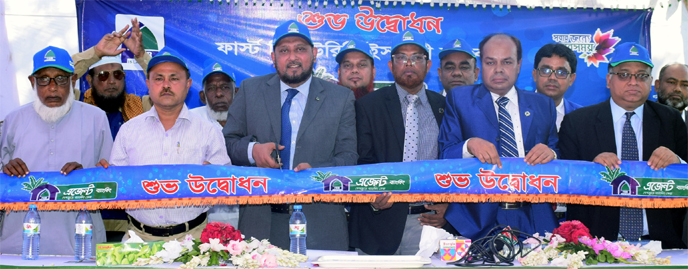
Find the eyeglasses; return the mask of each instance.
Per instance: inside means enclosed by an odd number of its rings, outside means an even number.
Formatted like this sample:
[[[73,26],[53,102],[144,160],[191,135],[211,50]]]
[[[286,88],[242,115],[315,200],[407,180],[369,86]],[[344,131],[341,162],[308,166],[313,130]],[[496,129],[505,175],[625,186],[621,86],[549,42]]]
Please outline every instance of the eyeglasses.
[[[369,63],[365,62],[363,62],[356,64],[355,64],[347,62],[342,64],[341,63],[341,68],[346,71],[352,71],[355,65],[359,70],[366,69],[370,66]]]
[[[109,71],[102,71],[98,73],[98,79],[102,82],[107,81],[109,77],[110,73]],[[112,72],[113,76],[116,80],[120,80],[124,79],[125,75],[125,72],[121,70],[116,70]]]
[[[233,92],[235,88],[229,85],[225,85],[217,87],[215,86],[208,86],[204,88],[204,91],[209,94],[213,94],[217,92],[217,91],[221,91],[223,94],[227,94]]]
[[[443,72],[448,73],[453,73],[458,70],[460,73],[464,74],[469,72],[472,68],[471,66],[464,65],[460,65],[457,69],[457,67],[453,65],[448,65],[442,67]]]
[[[558,70],[554,70],[550,68],[537,68],[538,72],[541,77],[545,77],[549,78],[553,74],[554,74],[556,78],[563,79],[567,78],[570,74],[567,70],[563,70],[559,69]]]
[[[58,76],[53,78],[49,77],[38,77],[34,76],[36,83],[40,86],[46,86],[50,84],[53,79],[57,85],[65,85],[69,83],[70,76]]]
[[[609,74],[613,75],[617,75],[620,81],[630,81],[631,77],[635,77],[637,82],[644,82],[650,78],[651,76],[650,74],[642,73],[635,74],[627,73],[616,73],[610,72]]]
[[[397,55],[392,55],[393,63],[399,65],[405,65],[410,61],[411,64],[414,65],[417,63],[422,64],[424,64],[426,60],[426,56],[424,55],[415,54],[410,56],[410,57],[404,54],[395,54]]]

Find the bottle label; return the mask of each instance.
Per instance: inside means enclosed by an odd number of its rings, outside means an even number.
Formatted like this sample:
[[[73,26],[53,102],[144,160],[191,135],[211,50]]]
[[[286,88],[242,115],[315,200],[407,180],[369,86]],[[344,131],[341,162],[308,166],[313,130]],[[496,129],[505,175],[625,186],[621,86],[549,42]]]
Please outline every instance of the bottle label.
[[[76,224],[75,227],[75,233],[81,235],[92,234],[93,226],[93,224]]]
[[[306,235],[306,224],[290,224],[289,227],[290,235]]]
[[[32,223],[23,223],[23,233],[35,234],[39,234],[40,232],[40,224]]]

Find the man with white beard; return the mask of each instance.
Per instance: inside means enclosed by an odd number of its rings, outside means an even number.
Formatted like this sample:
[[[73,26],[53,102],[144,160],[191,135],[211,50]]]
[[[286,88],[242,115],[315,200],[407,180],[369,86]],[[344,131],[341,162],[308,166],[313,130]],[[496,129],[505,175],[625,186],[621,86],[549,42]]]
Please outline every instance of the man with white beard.
[[[23,178],[18,180],[24,181],[30,171],[58,171],[67,176],[72,170],[94,167],[100,159],[109,157],[113,142],[105,113],[99,108],[74,100],[73,86],[76,80],[70,54],[64,49],[50,46],[34,54],[34,71],[28,78],[33,86],[36,100],[19,108],[8,115],[3,126],[0,142],[0,162],[4,174]],[[41,228],[42,238],[43,244],[40,249],[40,255],[74,255],[74,224],[78,211],[39,211],[44,224]],[[0,238],[0,254],[20,254],[22,250],[22,224],[26,211],[11,211],[5,217]],[[97,210],[91,213],[94,226],[92,241],[93,245],[106,241],[105,231],[101,215]]]
[[[189,110],[189,111],[198,115],[212,123],[222,131],[227,119],[227,112],[233,100],[235,92],[235,83],[234,74],[228,66],[214,61],[206,61],[202,83],[203,90],[199,92],[200,100],[206,105]]]

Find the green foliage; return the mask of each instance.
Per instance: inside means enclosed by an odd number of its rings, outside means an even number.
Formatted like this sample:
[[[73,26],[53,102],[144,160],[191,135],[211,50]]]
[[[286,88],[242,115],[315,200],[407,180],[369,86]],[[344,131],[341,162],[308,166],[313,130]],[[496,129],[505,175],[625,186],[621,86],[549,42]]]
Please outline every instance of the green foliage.
[[[316,171],[317,175],[313,176],[310,176],[316,181],[321,182],[328,178],[332,176],[336,176],[337,175],[333,175],[331,172],[323,173],[319,171]]]
[[[606,181],[606,182],[610,183],[615,179],[620,176],[626,175],[626,173],[625,172],[621,172],[620,168],[618,169],[611,169],[608,167],[604,167],[606,168],[606,172],[600,172],[600,175],[602,175],[602,180]]]
[[[48,182],[43,182],[44,178],[39,178],[37,181],[36,178],[33,176],[29,176],[30,182],[24,182],[23,181],[22,186],[25,186],[21,189],[30,192],[39,186],[48,184]]]

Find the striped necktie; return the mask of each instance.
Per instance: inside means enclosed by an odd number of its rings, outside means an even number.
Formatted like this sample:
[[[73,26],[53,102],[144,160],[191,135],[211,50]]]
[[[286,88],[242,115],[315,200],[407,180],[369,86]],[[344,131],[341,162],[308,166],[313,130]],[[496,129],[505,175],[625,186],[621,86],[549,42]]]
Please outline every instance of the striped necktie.
[[[506,108],[509,101],[508,97],[499,97],[496,101],[499,107],[498,112],[499,119],[500,139],[500,157],[518,157],[518,151],[517,146],[515,140],[515,136],[513,126],[510,115]]]
[[[642,235],[643,227],[642,209],[636,208],[628,208],[622,207],[620,211],[619,232],[626,241],[633,241],[640,240]],[[630,121],[635,112],[625,112],[626,120],[623,127],[622,136],[621,160],[634,161],[638,161],[639,159],[638,148],[636,136]]]

